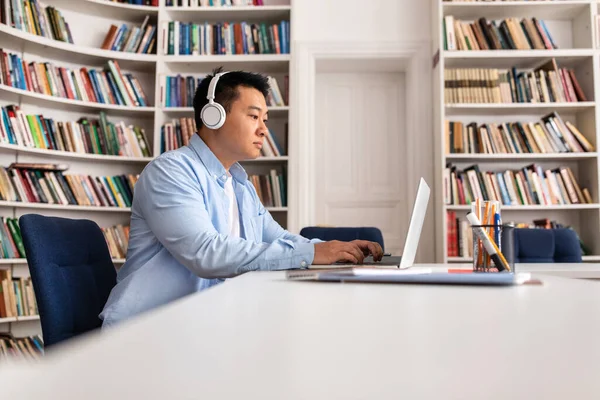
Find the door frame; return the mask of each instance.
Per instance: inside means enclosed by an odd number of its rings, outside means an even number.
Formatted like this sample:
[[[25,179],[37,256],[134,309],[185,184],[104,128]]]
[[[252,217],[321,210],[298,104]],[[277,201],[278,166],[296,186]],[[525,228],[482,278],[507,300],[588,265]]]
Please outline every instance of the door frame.
[[[295,42],[292,57],[290,88],[290,119],[288,145],[289,156],[288,167],[288,203],[289,207],[287,223],[289,231],[297,233],[303,227],[315,224],[316,205],[315,201],[316,181],[318,173],[315,166],[316,110],[315,111],[316,76],[319,62],[331,60],[366,60],[397,61],[398,68],[396,72],[403,72],[405,76],[406,97],[405,101],[406,131],[426,134],[408,134],[406,140],[406,152],[400,156],[406,157],[408,167],[406,192],[413,197],[416,193],[419,177],[424,175],[431,187],[434,182],[434,147],[432,131],[431,65],[427,56],[430,48],[430,41],[411,41],[407,42]],[[428,211],[432,217],[423,229],[422,236],[430,238],[429,243],[433,249],[434,229],[434,213]],[[432,188],[429,210],[435,203],[435,187]],[[406,210],[410,216],[413,201],[408,201]],[[428,154],[423,154],[421,149],[429,149]]]

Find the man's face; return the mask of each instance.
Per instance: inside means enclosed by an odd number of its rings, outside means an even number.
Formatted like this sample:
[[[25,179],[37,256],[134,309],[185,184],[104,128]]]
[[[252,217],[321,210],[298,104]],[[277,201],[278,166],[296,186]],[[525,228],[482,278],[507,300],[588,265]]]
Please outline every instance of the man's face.
[[[217,136],[222,148],[226,149],[236,161],[248,159],[254,159],[260,156],[262,146],[264,137],[267,133],[266,120],[267,122],[267,107],[265,99],[261,92],[253,88],[243,87],[238,87],[239,97],[232,103],[230,112],[227,115],[224,125],[220,128]]]

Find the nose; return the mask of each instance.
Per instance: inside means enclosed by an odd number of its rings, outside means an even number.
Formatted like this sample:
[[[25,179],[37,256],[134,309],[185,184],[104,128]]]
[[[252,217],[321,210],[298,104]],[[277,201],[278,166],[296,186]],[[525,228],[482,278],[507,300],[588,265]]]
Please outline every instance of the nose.
[[[266,136],[268,129],[266,125],[263,120],[260,125],[258,131],[259,136],[264,137],[262,136]]]

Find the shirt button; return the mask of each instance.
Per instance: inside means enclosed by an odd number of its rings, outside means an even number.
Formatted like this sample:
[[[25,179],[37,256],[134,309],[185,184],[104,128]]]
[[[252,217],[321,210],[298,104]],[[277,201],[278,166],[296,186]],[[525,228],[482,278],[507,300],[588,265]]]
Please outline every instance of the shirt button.
[[[306,267],[307,264],[306,261],[302,261],[301,264],[302,267]]]

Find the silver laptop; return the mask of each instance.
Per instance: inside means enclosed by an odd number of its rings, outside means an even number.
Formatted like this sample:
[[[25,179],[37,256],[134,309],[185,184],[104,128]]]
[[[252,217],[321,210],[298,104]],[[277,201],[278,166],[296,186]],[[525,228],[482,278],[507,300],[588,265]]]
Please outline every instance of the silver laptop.
[[[423,225],[430,195],[430,188],[422,177],[419,182],[417,193],[411,216],[409,227],[404,247],[402,256],[384,256],[382,260],[378,262],[374,262],[371,256],[367,257],[360,265],[348,263],[338,263],[331,265],[311,265],[308,269],[324,269],[345,267],[349,268],[354,267],[367,267],[400,268],[402,269],[411,267],[414,262]]]

